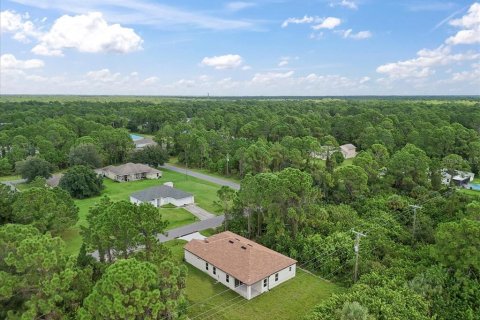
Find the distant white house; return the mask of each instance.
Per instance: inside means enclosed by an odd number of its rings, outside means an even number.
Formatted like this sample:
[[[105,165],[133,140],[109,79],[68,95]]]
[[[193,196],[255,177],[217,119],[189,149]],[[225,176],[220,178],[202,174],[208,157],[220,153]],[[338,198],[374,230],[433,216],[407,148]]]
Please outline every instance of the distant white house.
[[[332,154],[335,152],[341,152],[344,158],[347,159],[353,158],[357,156],[356,148],[357,147],[352,144],[344,144],[337,148],[338,147],[326,146],[321,146],[319,152],[312,152],[311,155],[314,159],[315,158],[323,160],[327,160],[328,154]]]
[[[144,203],[149,203],[156,207],[160,207],[167,204],[171,204],[178,207],[188,205],[194,203],[194,196],[190,193],[185,192],[181,190],[174,188],[172,182],[168,182],[163,185],[148,188],[130,195],[130,202],[137,204]]]
[[[143,138],[138,140],[134,140],[135,148],[138,149],[142,149],[148,146],[154,146],[158,144],[151,138],[145,138],[145,137]]]
[[[60,181],[64,174],[60,173],[58,174],[54,174],[49,178],[46,180],[46,184],[50,187],[55,188],[53,187],[58,187]]]
[[[356,150],[356,146],[352,144],[345,144],[340,146],[340,151],[343,155],[345,159],[355,158],[357,154]]]
[[[229,231],[225,231],[202,240],[194,239],[185,245],[184,250],[184,255],[185,261],[206,273],[216,280],[239,294],[249,300],[259,295],[272,289],[282,283],[294,277],[296,273],[296,265],[297,261],[245,238]]]
[[[464,186],[468,185],[468,183],[473,181],[475,174],[471,172],[466,172],[457,170],[453,176],[452,175],[448,173],[446,169],[442,169],[441,171],[442,179],[442,183],[446,185],[450,185],[453,179],[453,183],[458,186]]]
[[[138,180],[147,179],[158,179],[163,176],[161,171],[150,167],[148,165],[132,163],[128,163],[123,165],[115,166],[111,165],[100,169],[96,169],[95,172],[104,177],[107,177],[115,181],[120,182],[134,181]]]

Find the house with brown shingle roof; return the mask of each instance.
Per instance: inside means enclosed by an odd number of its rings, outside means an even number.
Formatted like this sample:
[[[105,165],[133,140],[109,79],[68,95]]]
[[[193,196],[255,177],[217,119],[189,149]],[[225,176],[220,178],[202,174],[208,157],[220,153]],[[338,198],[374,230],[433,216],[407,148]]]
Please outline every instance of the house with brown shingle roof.
[[[229,231],[225,231],[202,240],[195,239],[186,244],[184,248],[184,255],[185,261],[206,273],[216,280],[239,294],[249,300],[261,294],[294,277],[296,273],[296,265],[297,261],[248,239],[247,239]]]
[[[136,163],[127,163],[117,166],[111,165],[100,169],[96,169],[97,174],[111,179],[118,182],[123,182],[139,180],[144,179],[158,179],[162,177],[162,171],[152,168],[147,165]]]

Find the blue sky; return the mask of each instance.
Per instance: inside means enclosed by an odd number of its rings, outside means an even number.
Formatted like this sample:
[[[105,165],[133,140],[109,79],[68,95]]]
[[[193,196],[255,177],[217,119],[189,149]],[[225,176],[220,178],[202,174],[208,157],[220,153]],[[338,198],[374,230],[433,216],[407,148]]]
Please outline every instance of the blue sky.
[[[480,3],[468,1],[410,0],[334,0],[300,1],[275,0],[255,1],[159,1],[145,0],[107,1],[85,0],[4,0],[1,4],[1,74],[0,93],[5,94],[122,94],[155,95],[282,95],[349,95],[480,94]]]

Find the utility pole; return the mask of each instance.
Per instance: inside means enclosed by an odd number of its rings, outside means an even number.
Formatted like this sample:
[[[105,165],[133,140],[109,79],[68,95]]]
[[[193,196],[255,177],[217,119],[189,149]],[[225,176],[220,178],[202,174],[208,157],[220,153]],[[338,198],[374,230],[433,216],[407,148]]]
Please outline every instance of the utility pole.
[[[415,241],[416,222],[416,217],[417,209],[421,209],[422,207],[423,206],[415,205],[409,205],[409,207],[413,208],[414,213],[413,218],[413,222],[412,235]]]
[[[356,231],[352,229],[352,232],[356,235],[354,248],[355,254],[355,258],[354,277],[354,284],[357,280],[358,276],[358,263],[359,257],[360,241],[361,237],[365,237],[367,235]]]
[[[229,153],[227,153],[226,160],[227,165],[226,170],[227,168],[226,173],[226,175],[229,176],[229,159],[230,161],[229,157]]]
[[[185,171],[185,179],[188,180],[188,153],[187,155],[188,144],[187,147],[185,149],[185,164],[186,162]]]

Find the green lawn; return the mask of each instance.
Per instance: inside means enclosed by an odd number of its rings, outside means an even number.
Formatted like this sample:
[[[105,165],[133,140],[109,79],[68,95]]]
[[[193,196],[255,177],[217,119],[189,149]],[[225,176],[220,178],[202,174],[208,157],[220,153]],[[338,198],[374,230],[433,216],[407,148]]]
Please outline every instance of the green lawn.
[[[220,214],[220,208],[213,203],[217,200],[216,192],[220,187],[215,184],[191,177],[187,178],[182,174],[167,170],[162,169],[163,175],[161,179],[136,181],[120,183],[105,179],[104,182],[105,188],[102,192],[102,196],[79,200],[75,200],[75,204],[79,207],[79,220],[77,224],[65,232],[62,236],[66,243],[68,251],[75,254],[81,246],[82,240],[79,233],[81,225],[86,225],[86,219],[89,208],[95,204],[103,196],[107,196],[116,201],[121,200],[128,200],[131,193],[164,183],[168,181],[173,182],[175,187],[194,194],[196,203],[201,207],[213,213]],[[194,222],[196,218],[184,209],[168,208],[159,209],[162,214],[170,223],[168,229],[174,228]]]
[[[474,196],[480,197],[480,191],[476,190],[473,190],[460,188],[458,190],[462,193]],[[476,177],[472,182],[472,183],[476,184],[480,184],[480,178]]]
[[[9,176],[1,176],[0,178],[0,182],[4,181],[8,181],[21,179],[22,178],[18,175],[11,175]]]
[[[333,293],[342,291],[341,287],[297,269],[297,276],[268,292],[248,301],[231,290],[225,291],[227,288],[221,284],[217,283],[211,277],[187,263],[189,273],[186,282],[186,291],[187,297],[190,302],[189,313],[189,318],[208,319],[242,320],[253,319],[273,319],[277,320],[300,319],[322,300],[328,297]],[[174,256],[178,261],[182,261],[183,255],[183,246],[186,242],[182,240],[167,241],[167,245],[172,251]],[[210,300],[204,300],[215,295]]]

